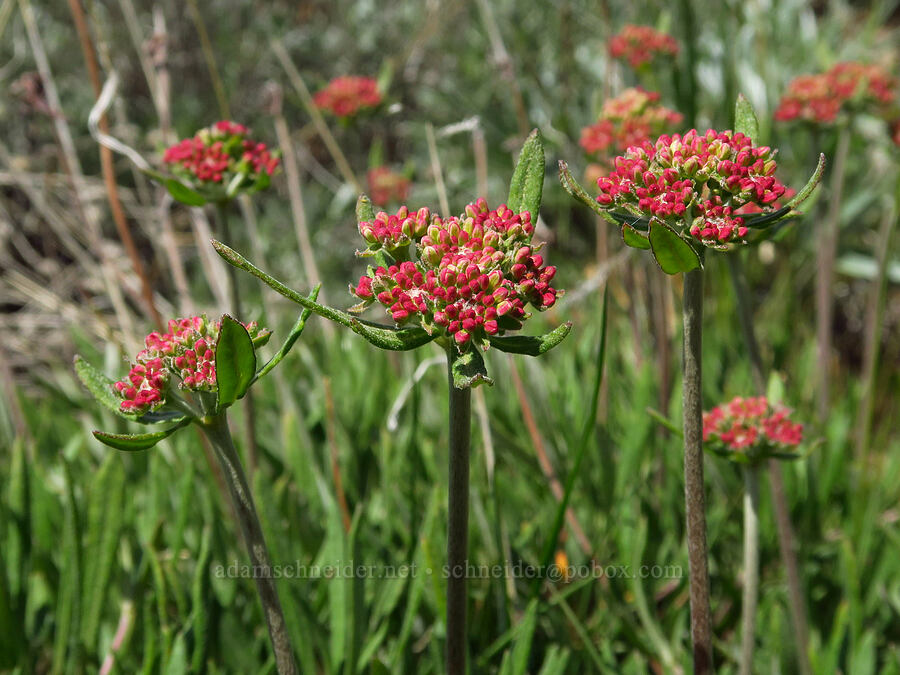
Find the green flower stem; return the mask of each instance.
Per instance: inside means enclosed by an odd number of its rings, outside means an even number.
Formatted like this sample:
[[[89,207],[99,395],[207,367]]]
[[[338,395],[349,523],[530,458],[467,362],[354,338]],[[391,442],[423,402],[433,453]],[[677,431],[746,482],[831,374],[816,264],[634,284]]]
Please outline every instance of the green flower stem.
[[[255,407],[252,392],[248,391],[244,398],[244,407],[246,426],[247,460],[251,475],[255,472],[257,465],[258,448],[256,440],[255,416]],[[232,315],[239,321],[244,320],[238,280],[238,271],[235,266],[227,265],[229,279],[231,308]],[[222,236],[226,241],[233,243],[230,230],[228,212],[231,202],[227,201],[216,202],[216,213]]]
[[[448,506],[448,536],[447,553],[449,574],[447,583],[446,624],[447,637],[446,652],[446,675],[464,675],[466,671],[467,642],[466,637],[466,581],[465,574],[467,559],[468,529],[469,464],[471,432],[471,388],[459,389],[455,387],[452,369],[454,349],[451,344],[448,348],[449,419],[449,483]]]
[[[752,665],[755,637],[755,621],[758,599],[759,573],[759,470],[757,465],[743,466],[744,487],[744,575],[742,613],[742,622],[743,626],[740,671],[740,675],[749,675],[753,672]]]
[[[785,493],[781,467],[777,460],[771,459],[768,464],[769,479],[781,556],[787,578],[789,606],[796,638],[798,667],[801,675],[812,675],[808,653],[808,623],[796,554],[796,540]],[[727,256],[730,274],[736,297],[739,319],[745,345],[750,359],[751,371],[757,393],[763,396],[766,392],[766,379],[760,351],[755,334],[749,291],[739,252]]]
[[[712,633],[706,528],[704,480],[703,475],[701,358],[702,350],[702,302],[703,280],[702,271],[698,269],[684,274],[683,307],[684,344],[683,349],[683,413],[686,522],[689,564],[691,630],[695,673],[713,673]]]
[[[274,652],[278,675],[295,675],[297,670],[283,613],[272,574],[270,558],[249,486],[231,437],[225,413],[204,418],[201,427],[214,448],[228,486],[229,495],[248,551]]]

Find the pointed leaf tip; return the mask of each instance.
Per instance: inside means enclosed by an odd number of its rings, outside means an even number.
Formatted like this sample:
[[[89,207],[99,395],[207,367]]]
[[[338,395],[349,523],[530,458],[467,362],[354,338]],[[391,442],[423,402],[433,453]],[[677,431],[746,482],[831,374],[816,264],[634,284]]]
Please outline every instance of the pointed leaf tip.
[[[528,211],[531,215],[533,224],[537,222],[542,198],[542,190],[545,171],[545,160],[542,135],[538,129],[534,129],[523,144],[511,181],[507,205],[514,213]]]
[[[94,437],[101,442],[115,449],[122,451],[139,451],[149,449],[181,428],[187,425],[191,420],[185,419],[172,427],[163,431],[141,434],[117,434],[98,431],[92,432]]]
[[[533,356],[539,356],[549,351],[562,342],[568,335],[572,327],[572,322],[566,322],[547,334],[540,336],[522,336],[488,337],[491,346],[503,352]]]
[[[749,138],[755,146],[759,142],[759,124],[757,116],[752,105],[743,94],[739,94],[735,106],[735,131],[743,134]]]

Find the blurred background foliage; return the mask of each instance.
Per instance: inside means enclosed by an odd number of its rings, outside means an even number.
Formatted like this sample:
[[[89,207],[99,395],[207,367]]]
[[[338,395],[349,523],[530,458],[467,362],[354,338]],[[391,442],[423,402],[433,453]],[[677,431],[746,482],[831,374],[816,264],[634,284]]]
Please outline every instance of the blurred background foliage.
[[[310,91],[345,73],[380,77],[388,99],[379,110],[344,123],[326,120],[360,185],[368,168],[385,163],[412,177],[409,205],[438,207],[437,165],[454,213],[485,191],[491,206],[502,201],[523,135],[536,125],[546,137],[548,161],[540,235],[566,295],[533,330],[571,319],[576,327],[564,346],[537,360],[486,355],[497,385],[476,398],[470,557],[474,564],[537,564],[553,529],[553,476],[565,482],[590,395],[603,285],[610,290],[607,366],[594,447],[575,484],[570,505],[583,537],[568,523],[556,559],[581,564],[679,566],[685,574],[662,579],[576,578],[538,584],[504,576],[470,581],[471,667],[477,673],[675,672],[690,669],[681,445],[646,413],[648,407],[679,419],[679,283],[633,257],[554,181],[558,158],[581,174],[588,163],[576,141],[607,97],[640,82],[701,128],[730,126],[734,98],[742,91],[759,111],[762,138],[779,149],[779,177],[798,189],[821,151],[834,155],[836,133],[772,122],[772,113],[789,79],[846,60],[873,62],[898,73],[898,3],[801,2],[797,0],[518,3],[511,0],[427,0],[418,3],[87,0],[83,6],[104,75],[116,70],[122,83],[110,111],[111,133],[156,164],[167,142],[159,107],[169,107],[175,137],[227,116],[251,126],[258,138],[277,146],[276,123],[283,116],[300,170],[303,206],[326,295],[338,307],[353,304],[342,289],[362,272],[353,209],[357,190],[334,162],[277,50],[280,43]],[[15,672],[273,672],[266,633],[251,579],[217,578],[215,568],[245,559],[198,436],[185,432],[146,453],[118,454],[91,439],[90,429],[128,426],[100,410],[76,381],[70,362],[76,351],[117,377],[151,322],[113,224],[87,119],[95,100],[68,4],[59,0],[1,0],[0,10],[0,274],[0,379],[0,669]],[[830,200],[828,177],[808,213],[759,247],[743,251],[764,355],[815,446],[808,458],[783,468],[811,631],[809,655],[814,673],[900,673],[900,427],[900,294],[896,236],[888,248],[878,233],[897,218],[898,153],[882,119],[862,113],[853,117],[843,200]],[[274,560],[284,564],[418,565],[414,578],[280,580],[280,590],[303,673],[438,673],[442,671],[446,470],[445,377],[442,366],[416,368],[438,353],[378,354],[360,340],[313,321],[278,374],[256,388],[256,426],[260,452],[253,480]],[[206,243],[211,226],[202,213],[174,206],[122,156],[114,168],[127,219],[163,315],[223,311],[224,270]],[[741,475],[712,457],[707,463],[709,534],[717,658],[723,672],[735,671],[740,621]],[[703,375],[707,406],[753,389],[725,258],[708,255]],[[229,244],[295,288],[305,288],[285,174],[255,199]],[[768,498],[763,500],[757,670],[796,673],[798,644],[788,618],[786,585]],[[837,207],[840,226],[832,355],[833,390],[827,416],[818,420],[814,304],[817,227]],[[607,39],[627,23],[653,23],[682,43],[679,57],[636,74],[607,56]],[[246,315],[284,334],[298,314],[295,307],[244,276]],[[865,337],[878,328],[879,366],[871,379],[863,374]],[[873,403],[870,441],[859,448],[860,402],[869,390]],[[885,302],[870,313],[881,251],[888,262]],[[172,251],[186,268],[187,295],[173,279]],[[83,180],[61,141],[60,128],[68,129]],[[159,79],[168,74],[172,93],[160,99]],[[436,155],[428,151],[428,125],[434,126]],[[247,424],[236,410],[237,439]]]

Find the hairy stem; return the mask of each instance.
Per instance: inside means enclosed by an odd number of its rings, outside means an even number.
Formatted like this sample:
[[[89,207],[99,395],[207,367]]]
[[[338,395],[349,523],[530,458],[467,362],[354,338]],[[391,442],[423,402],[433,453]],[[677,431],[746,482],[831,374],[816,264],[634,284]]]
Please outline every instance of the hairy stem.
[[[812,671],[807,651],[808,645],[808,623],[801,584],[795,545],[796,540],[785,493],[781,467],[777,460],[771,459],[768,464],[769,478],[781,556],[787,577],[789,605],[792,622],[796,637],[798,668],[801,675],[810,675]],[[732,283],[735,291],[740,323],[744,342],[750,358],[751,371],[757,395],[766,394],[766,379],[760,351],[753,324],[753,315],[746,278],[739,253],[727,256]]]
[[[683,413],[686,522],[689,564],[691,630],[695,673],[713,673],[712,634],[706,529],[704,480],[703,475],[701,359],[702,341],[702,301],[703,279],[701,269],[684,274],[683,307],[684,343],[683,348]]]
[[[253,568],[258,591],[263,608],[274,652],[277,671],[280,675],[295,675],[297,670],[283,613],[271,569],[270,558],[249,486],[231,437],[225,414],[220,414],[207,418],[202,428],[212,444],[226,479],[229,494]]]
[[[740,671],[740,675],[750,675],[752,671],[752,662],[755,638],[755,621],[758,599],[759,573],[759,470],[757,466],[745,466],[743,470],[745,491],[744,496],[744,575],[742,613],[742,622],[743,626]]]
[[[448,348],[449,416],[449,435],[450,439],[449,456],[448,531],[447,553],[449,574],[447,583],[446,624],[447,637],[446,656],[446,675],[464,675],[466,671],[466,574],[468,531],[469,462],[471,426],[471,388],[459,389],[454,386],[452,367],[454,347]]]

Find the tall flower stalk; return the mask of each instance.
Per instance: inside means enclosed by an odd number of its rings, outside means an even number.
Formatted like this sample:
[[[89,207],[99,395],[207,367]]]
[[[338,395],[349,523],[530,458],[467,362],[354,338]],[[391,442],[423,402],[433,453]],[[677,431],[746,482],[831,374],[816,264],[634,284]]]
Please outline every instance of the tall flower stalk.
[[[545,169],[542,136],[535,130],[526,140],[513,176],[507,203],[491,210],[483,197],[469,204],[459,217],[433,214],[426,207],[413,211],[404,206],[394,214],[376,212],[368,198],[361,195],[357,205],[358,229],[367,246],[357,255],[374,261],[350,290],[359,302],[347,312],[331,308],[293,291],[220,242],[212,244],[227,262],[252,274],[284,296],[327,319],[348,328],[382,350],[407,351],[434,342],[446,351],[448,363],[449,415],[448,561],[446,671],[449,675],[463,675],[466,671],[466,585],[471,407],[471,388],[493,382],[488,376],[482,353],[490,348],[537,357],[561,343],[572,326],[568,323],[541,337],[506,335],[520,329],[531,315],[527,307],[542,311],[554,305],[560,292],[551,285],[556,269],[546,263],[531,240],[540,206]],[[389,316],[394,325],[377,324],[358,318],[357,314],[378,304]]]
[[[246,395],[251,385],[274,368],[285,356],[302,333],[311,312],[304,310],[287,339],[275,356],[259,369],[256,351],[267,342],[271,334],[252,323],[244,325],[225,314],[218,323],[199,316],[170,321],[166,333],[154,332],[145,338],[145,348],[136,356],[128,376],[115,383],[78,356],[74,367],[78,376],[99,402],[126,419],[137,423],[167,425],[163,431],[138,434],[126,434],[95,431],[94,436],[106,445],[122,451],[137,451],[149,449],[182,428],[195,423],[213,448],[223,473],[229,499],[252,565],[279,675],[294,675],[297,670],[287,628],[272,572],[272,565],[248,481],[233,443],[227,419],[227,408]],[[309,299],[314,301],[319,289],[315,289]]]
[[[755,232],[791,215],[795,208],[812,193],[824,169],[824,156],[806,187],[781,209],[776,205],[787,189],[775,177],[775,150],[752,143],[758,123],[750,105],[740,96],[738,103],[738,128],[745,131],[709,131],[660,136],[656,142],[646,141],[630,148],[614,161],[614,170],[597,180],[599,194],[594,200],[573,178],[565,162],[560,162],[560,181],[570,194],[620,229],[625,245],[649,251],[662,270],[668,274],[684,273],[683,420],[686,524],[689,564],[694,671],[701,674],[713,671],[712,626],[708,572],[703,471],[701,358],[702,350],[702,285],[703,253],[706,248],[725,250],[748,243]]]

